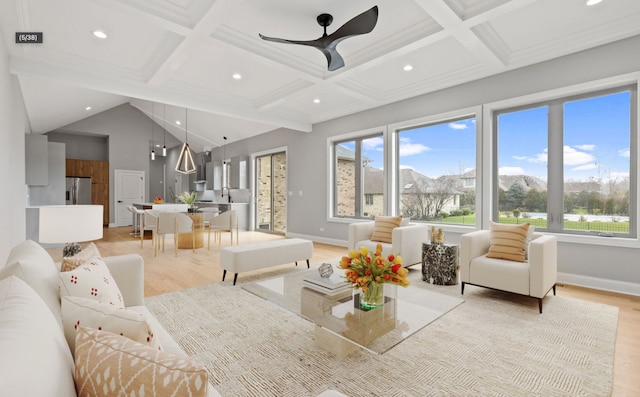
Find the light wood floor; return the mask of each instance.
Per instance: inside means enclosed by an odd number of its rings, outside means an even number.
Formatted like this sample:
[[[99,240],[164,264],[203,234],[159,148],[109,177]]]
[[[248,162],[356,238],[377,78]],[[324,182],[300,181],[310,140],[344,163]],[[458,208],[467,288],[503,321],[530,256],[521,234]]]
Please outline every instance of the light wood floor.
[[[140,239],[130,236],[131,227],[104,228],[104,238],[95,243],[103,256],[108,256],[126,253],[138,253],[145,259],[145,296],[151,296],[221,281],[222,271],[219,265],[219,255],[220,247],[212,242],[210,251],[206,247],[206,234],[204,248],[198,249],[194,253],[190,250],[179,250],[177,259],[174,255],[173,244],[171,237],[167,239],[164,253],[159,252],[155,258],[150,239],[145,240],[142,248],[140,248]],[[578,287],[561,285],[557,290],[558,295],[571,297],[619,307],[619,320],[615,350],[613,396],[640,396],[640,339],[637,334],[640,327],[640,297],[631,296],[588,289]],[[314,255],[310,262],[318,262],[345,254],[345,248],[314,242]],[[240,244],[284,238],[282,236],[257,232],[240,232]],[[229,233],[222,236],[222,246],[229,246]],[[60,250],[49,250],[55,259],[59,260]],[[260,271],[240,274],[238,278]],[[299,262],[299,267],[305,263]]]

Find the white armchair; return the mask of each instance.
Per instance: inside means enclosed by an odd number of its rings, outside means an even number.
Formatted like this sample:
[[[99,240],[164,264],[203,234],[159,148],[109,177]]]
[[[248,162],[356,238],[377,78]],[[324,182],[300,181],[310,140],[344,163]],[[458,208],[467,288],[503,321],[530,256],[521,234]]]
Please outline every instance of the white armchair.
[[[365,245],[369,250],[375,251],[378,242],[382,245],[384,257],[389,254],[400,255],[403,260],[403,266],[406,267],[422,262],[422,243],[428,241],[428,228],[427,224],[410,223],[405,226],[399,226],[393,229],[392,234],[392,243],[386,243],[370,240],[374,229],[374,220],[369,222],[351,223],[348,227],[348,250],[357,249]]]
[[[524,262],[520,262],[486,257],[490,246],[490,230],[481,230],[461,235],[460,241],[460,254],[459,259],[461,283],[461,293],[464,294],[465,283],[533,297],[538,299],[540,313],[542,313],[542,300],[552,288],[554,294],[556,294],[557,268],[557,240],[555,236],[534,233],[528,248],[528,259]]]

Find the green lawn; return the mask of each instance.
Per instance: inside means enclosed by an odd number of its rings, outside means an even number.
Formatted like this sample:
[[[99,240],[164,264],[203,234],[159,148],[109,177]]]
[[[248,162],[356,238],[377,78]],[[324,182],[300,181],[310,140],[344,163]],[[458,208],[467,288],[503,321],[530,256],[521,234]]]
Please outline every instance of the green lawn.
[[[592,231],[618,233],[629,233],[629,222],[592,222],[564,221],[564,230],[571,230]],[[537,228],[543,229],[547,227],[547,223],[546,219],[537,219],[506,217],[500,217],[499,222],[506,224],[518,224],[529,223]],[[433,223],[471,225],[475,225],[476,218],[474,214],[463,216],[452,216],[439,220],[426,222]]]

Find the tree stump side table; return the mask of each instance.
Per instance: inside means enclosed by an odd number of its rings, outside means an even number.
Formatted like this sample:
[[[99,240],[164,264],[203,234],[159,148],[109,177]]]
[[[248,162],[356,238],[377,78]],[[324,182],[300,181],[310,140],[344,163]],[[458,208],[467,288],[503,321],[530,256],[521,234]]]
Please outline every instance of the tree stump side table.
[[[459,248],[459,244],[435,243],[426,242],[422,244],[422,270],[423,280],[432,284],[443,285],[453,285],[457,284],[458,254]]]

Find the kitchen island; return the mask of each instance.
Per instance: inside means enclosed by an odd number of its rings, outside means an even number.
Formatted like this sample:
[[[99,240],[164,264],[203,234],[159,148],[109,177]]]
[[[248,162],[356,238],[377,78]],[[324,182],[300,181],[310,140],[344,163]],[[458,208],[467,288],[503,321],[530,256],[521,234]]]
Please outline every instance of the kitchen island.
[[[219,213],[223,213],[232,209],[236,211],[238,222],[238,228],[241,230],[249,230],[249,203],[240,203],[232,202],[234,203],[222,202],[196,201],[196,206],[198,209],[207,208],[217,208],[219,211]]]
[[[133,206],[138,209],[146,210],[147,209],[151,209],[160,211],[175,212],[188,212],[188,205],[183,203],[166,203],[158,204],[151,202],[144,202],[142,203],[133,203]]]

